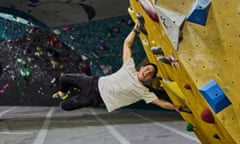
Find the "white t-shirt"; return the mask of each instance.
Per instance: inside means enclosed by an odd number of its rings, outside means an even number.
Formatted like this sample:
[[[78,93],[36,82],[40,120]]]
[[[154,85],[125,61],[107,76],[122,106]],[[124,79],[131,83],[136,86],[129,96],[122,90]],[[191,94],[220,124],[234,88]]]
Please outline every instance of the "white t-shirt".
[[[126,61],[125,61],[121,68],[116,72],[110,75],[101,77],[99,79],[98,85],[100,94],[107,108],[108,112],[110,112],[117,109],[134,103],[138,101],[143,99],[146,103],[149,103],[158,98],[157,97],[154,93],[153,93],[148,90],[138,79],[137,76],[137,72],[135,68],[135,64],[133,58],[130,58]]]

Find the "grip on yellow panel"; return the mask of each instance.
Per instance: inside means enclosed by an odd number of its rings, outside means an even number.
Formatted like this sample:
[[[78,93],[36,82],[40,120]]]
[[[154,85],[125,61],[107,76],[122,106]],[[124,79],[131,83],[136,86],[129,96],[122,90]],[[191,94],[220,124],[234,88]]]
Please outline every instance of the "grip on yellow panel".
[[[135,24],[137,22],[136,13],[132,8],[128,8],[128,12],[131,18],[134,22]]]
[[[176,82],[168,82],[163,84],[165,85],[165,86],[174,93],[180,98],[184,100],[186,100],[186,99],[185,95],[184,95]]]

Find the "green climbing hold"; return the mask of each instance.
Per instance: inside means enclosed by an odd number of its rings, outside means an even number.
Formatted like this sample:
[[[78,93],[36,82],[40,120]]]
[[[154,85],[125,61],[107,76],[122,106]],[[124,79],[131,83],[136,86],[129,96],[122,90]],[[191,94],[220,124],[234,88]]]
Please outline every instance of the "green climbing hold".
[[[188,123],[186,127],[186,130],[189,131],[193,131],[193,127],[194,128],[192,124],[190,123]]]

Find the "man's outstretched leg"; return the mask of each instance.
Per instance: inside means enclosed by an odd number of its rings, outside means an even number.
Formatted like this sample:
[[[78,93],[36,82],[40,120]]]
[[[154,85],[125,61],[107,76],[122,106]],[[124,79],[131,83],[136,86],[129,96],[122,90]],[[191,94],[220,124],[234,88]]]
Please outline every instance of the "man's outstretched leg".
[[[66,99],[68,96],[68,92],[70,88],[83,88],[83,87],[86,83],[88,79],[89,78],[91,77],[84,74],[65,74],[63,75],[59,78],[59,87],[60,87],[58,92],[54,93],[52,97],[55,98]]]
[[[67,110],[72,110],[84,107],[93,106],[97,106],[103,102],[99,93],[98,88],[98,78],[96,77],[90,76],[83,74],[66,74],[62,76],[61,76],[59,80],[60,84],[60,90],[56,93],[55,93],[59,98],[63,99],[63,100],[61,104],[62,109]],[[78,88],[81,90],[76,95],[72,97],[68,97],[68,93],[67,95],[69,88],[75,88],[73,87]],[[67,96],[67,98],[63,98],[66,96]]]

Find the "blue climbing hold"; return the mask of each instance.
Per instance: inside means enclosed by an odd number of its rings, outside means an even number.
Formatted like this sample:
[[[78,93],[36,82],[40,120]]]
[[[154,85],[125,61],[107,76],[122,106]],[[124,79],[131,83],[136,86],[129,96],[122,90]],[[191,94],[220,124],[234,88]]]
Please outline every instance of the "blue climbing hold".
[[[211,3],[211,0],[196,0],[194,5],[192,9],[192,10],[187,18],[187,20],[197,24],[204,25],[206,24],[207,19],[208,15],[208,11]]]
[[[216,113],[217,113],[222,110],[226,107],[231,104],[231,103],[220,87],[215,80],[212,80],[210,81],[202,87],[199,90],[204,97],[208,103],[212,108],[215,112]]]

